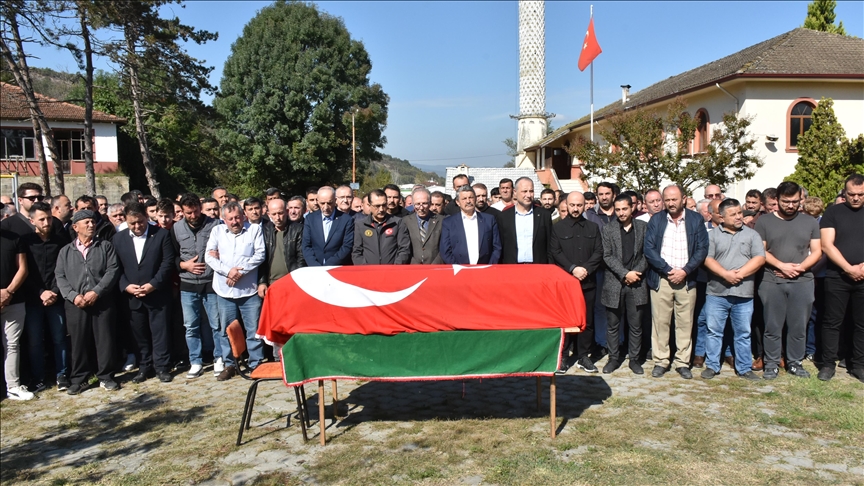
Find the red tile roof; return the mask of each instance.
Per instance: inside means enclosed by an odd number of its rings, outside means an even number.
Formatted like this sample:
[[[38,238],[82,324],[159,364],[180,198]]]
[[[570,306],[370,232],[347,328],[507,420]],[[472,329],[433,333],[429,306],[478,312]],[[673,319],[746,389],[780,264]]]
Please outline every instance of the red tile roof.
[[[7,83],[0,83],[0,119],[29,120],[30,116],[28,105],[21,88]],[[38,103],[48,121],[75,121],[83,123],[85,109],[77,105],[56,100],[36,93]],[[125,119],[93,109],[93,122],[126,123]]]

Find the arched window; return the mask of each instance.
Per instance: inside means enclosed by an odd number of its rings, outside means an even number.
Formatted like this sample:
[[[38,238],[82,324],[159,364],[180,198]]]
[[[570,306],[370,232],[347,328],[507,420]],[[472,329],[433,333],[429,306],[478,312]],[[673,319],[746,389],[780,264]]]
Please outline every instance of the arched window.
[[[794,101],[790,107],[788,114],[787,133],[787,149],[796,151],[798,142],[798,137],[807,131],[812,124],[812,112],[816,105],[814,101],[810,99],[800,99]]]
[[[707,111],[704,109],[699,109],[696,114],[695,117],[698,123],[693,143],[693,153],[702,153],[706,152],[710,141],[709,137],[710,122]]]

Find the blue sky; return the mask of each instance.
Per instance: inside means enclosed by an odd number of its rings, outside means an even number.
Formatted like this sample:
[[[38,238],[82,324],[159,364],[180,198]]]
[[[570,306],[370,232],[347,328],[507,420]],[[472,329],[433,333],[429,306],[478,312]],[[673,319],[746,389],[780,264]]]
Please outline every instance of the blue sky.
[[[318,9],[342,18],[353,38],[363,41],[373,63],[371,80],[381,84],[391,99],[384,152],[419,165],[453,166],[463,162],[471,166],[501,167],[507,160],[503,139],[516,136],[516,122],[508,117],[518,112],[518,4],[514,2],[350,2],[318,1]],[[595,32],[603,52],[595,61],[595,108],[620,99],[620,85],[629,83],[636,92],[658,81],[712,61],[800,26],[806,15],[807,2],[594,2]],[[589,113],[589,73],[577,70],[579,51],[589,19],[590,2],[547,1],[546,6],[546,49],[547,111],[558,115],[552,125],[559,126]],[[184,8],[174,5],[165,7],[166,14],[175,13],[184,23],[219,33],[219,40],[201,46],[188,45],[189,52],[215,68],[211,82],[219,83],[224,62],[246,23],[271,2],[189,1]],[[839,2],[835,12],[849,34],[864,38],[864,2]],[[67,53],[47,50],[37,52],[41,59],[30,61],[35,66],[74,71],[75,63]]]

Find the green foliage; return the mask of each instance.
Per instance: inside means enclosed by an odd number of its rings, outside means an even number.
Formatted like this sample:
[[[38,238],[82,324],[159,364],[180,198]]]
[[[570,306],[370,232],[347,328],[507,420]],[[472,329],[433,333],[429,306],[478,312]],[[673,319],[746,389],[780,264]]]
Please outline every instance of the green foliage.
[[[699,121],[687,112],[685,102],[680,98],[671,103],[665,115],[642,108],[616,113],[606,118],[599,128],[599,134],[605,143],[599,143],[580,138],[569,142],[568,151],[583,163],[583,176],[613,181],[623,188],[633,188],[643,193],[652,188],[660,188],[666,181],[678,184],[686,190],[696,184],[711,183],[725,186],[735,181],[751,177],[763,162],[751,152],[756,141],[746,132],[752,120],[748,118],[738,118],[733,114],[724,114],[722,126],[716,125],[705,153],[690,154],[690,144],[694,140]]]
[[[378,189],[382,189],[385,185],[393,183],[393,178],[391,173],[383,166],[380,166],[372,172],[371,170],[362,176],[360,190],[361,194],[367,194],[373,190]]]
[[[514,138],[507,138],[502,142],[507,148],[507,154],[509,158],[508,162],[505,163],[503,167],[506,168],[511,168],[515,167],[515,158],[518,153],[517,148],[517,144]]]
[[[244,27],[243,33],[232,46],[231,54],[225,64],[219,93],[213,104],[222,117],[219,129],[222,153],[232,166],[229,185],[237,190],[255,192],[270,186],[279,186],[290,190],[323,183],[343,181],[350,177],[351,159],[351,112],[356,111],[357,160],[374,160],[381,157],[377,150],[387,142],[382,133],[386,125],[388,98],[379,84],[370,84],[371,61],[362,43],[351,38],[341,19],[322,13],[312,4],[279,1],[265,8]]]
[[[814,0],[807,6],[807,15],[804,22],[803,27],[809,29],[843,35],[847,35],[844,27],[842,21],[837,25],[833,24],[836,18],[835,9],[837,4],[836,0]]]
[[[807,188],[811,196],[822,198],[823,202],[831,202],[843,187],[845,179],[853,173],[864,173],[864,135],[859,135],[856,139],[850,140],[846,138],[845,131],[838,121],[833,109],[833,100],[829,98],[822,98],[812,114],[813,122],[808,131],[799,136],[797,146],[799,157],[793,173],[785,179],[795,182]]]

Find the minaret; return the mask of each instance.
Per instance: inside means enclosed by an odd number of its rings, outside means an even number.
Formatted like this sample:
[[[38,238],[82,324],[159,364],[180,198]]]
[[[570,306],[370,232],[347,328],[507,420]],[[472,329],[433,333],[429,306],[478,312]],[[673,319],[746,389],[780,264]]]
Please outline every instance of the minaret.
[[[516,167],[533,167],[533,161],[526,159],[524,149],[543,138],[546,134],[548,116],[545,107],[545,5],[543,0],[519,0],[519,46],[520,74],[519,78],[520,88],[519,106],[518,125]]]

